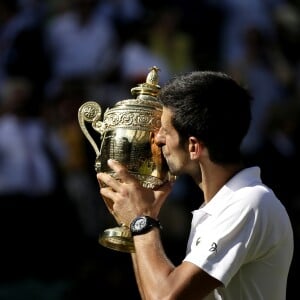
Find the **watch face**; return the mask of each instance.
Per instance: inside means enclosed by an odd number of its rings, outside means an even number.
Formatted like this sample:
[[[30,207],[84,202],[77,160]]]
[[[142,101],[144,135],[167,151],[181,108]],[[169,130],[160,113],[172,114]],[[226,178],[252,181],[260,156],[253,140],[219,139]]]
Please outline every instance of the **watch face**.
[[[142,217],[138,219],[137,219],[134,224],[134,230],[138,231],[144,228],[146,224],[146,219]]]
[[[148,216],[140,216],[135,219],[134,219],[130,225],[130,229],[132,234],[134,235],[143,234],[147,232],[152,228],[154,227],[161,228],[160,225],[159,221],[155,220]]]

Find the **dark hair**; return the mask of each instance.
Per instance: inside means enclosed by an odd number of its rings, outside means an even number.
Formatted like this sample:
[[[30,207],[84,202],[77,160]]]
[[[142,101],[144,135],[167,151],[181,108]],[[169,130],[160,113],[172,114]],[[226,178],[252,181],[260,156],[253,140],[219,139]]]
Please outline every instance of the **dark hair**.
[[[173,114],[172,124],[179,134],[181,140],[185,141],[191,136],[195,136],[205,144],[208,149],[211,160],[217,163],[231,163],[240,161],[241,157],[240,150],[241,143],[249,128],[251,120],[251,103],[252,97],[247,90],[240,85],[229,76],[221,72],[205,71],[196,71],[181,75],[173,79],[161,89],[158,98],[162,105],[172,110]]]

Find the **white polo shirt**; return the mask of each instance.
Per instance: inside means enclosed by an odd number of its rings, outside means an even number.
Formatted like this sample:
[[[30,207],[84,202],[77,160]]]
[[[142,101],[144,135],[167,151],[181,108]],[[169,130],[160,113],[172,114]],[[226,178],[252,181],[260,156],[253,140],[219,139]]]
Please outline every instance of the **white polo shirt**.
[[[224,287],[214,290],[207,299],[258,300],[282,300],[286,298],[286,289],[288,273],[292,258],[294,246],[293,241],[293,233],[289,217],[284,207],[271,190],[261,182],[259,167],[252,167],[243,170],[237,174],[221,188],[217,194],[204,206],[197,210],[193,211],[193,216],[185,261],[195,264],[212,276],[222,282]]]

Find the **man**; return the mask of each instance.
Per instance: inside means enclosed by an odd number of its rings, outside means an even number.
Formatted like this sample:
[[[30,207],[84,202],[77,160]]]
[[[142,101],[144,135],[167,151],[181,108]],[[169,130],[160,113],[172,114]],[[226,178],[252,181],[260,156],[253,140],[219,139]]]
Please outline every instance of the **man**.
[[[100,190],[111,212],[118,222],[129,226],[133,235],[135,250],[132,256],[136,279],[142,299],[205,299],[282,300],[286,298],[287,279],[294,249],[292,228],[287,212],[272,190],[263,184],[260,178],[260,170],[258,166],[246,167],[243,163],[240,151],[240,145],[248,130],[251,119],[250,107],[252,98],[246,90],[225,74],[217,72],[196,72],[178,76],[161,90],[159,98],[163,106],[160,129],[156,137],[156,143],[161,147],[171,173],[175,175],[189,174],[203,191],[204,203],[199,203],[199,209],[193,211],[190,234],[185,259],[175,267],[167,257],[162,245],[158,219],[161,208],[171,189],[171,184],[166,184],[156,190],[144,189],[135,178],[129,174],[124,166],[113,160],[109,160],[109,165],[116,173],[118,180],[104,173],[97,174],[98,181],[107,185]]]

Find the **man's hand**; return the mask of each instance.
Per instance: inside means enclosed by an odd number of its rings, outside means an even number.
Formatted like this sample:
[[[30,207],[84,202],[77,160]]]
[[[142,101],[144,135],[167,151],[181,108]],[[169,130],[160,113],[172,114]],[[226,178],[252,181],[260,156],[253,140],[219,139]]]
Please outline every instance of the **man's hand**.
[[[128,226],[135,217],[141,215],[147,215],[154,218],[158,218],[159,212],[171,189],[171,183],[166,183],[155,190],[149,189],[142,186],[138,179],[128,172],[127,168],[115,160],[111,159],[107,161],[109,166],[116,174],[115,178],[105,173],[97,173],[97,179],[101,187],[100,192],[109,210],[119,224],[124,224]]]

